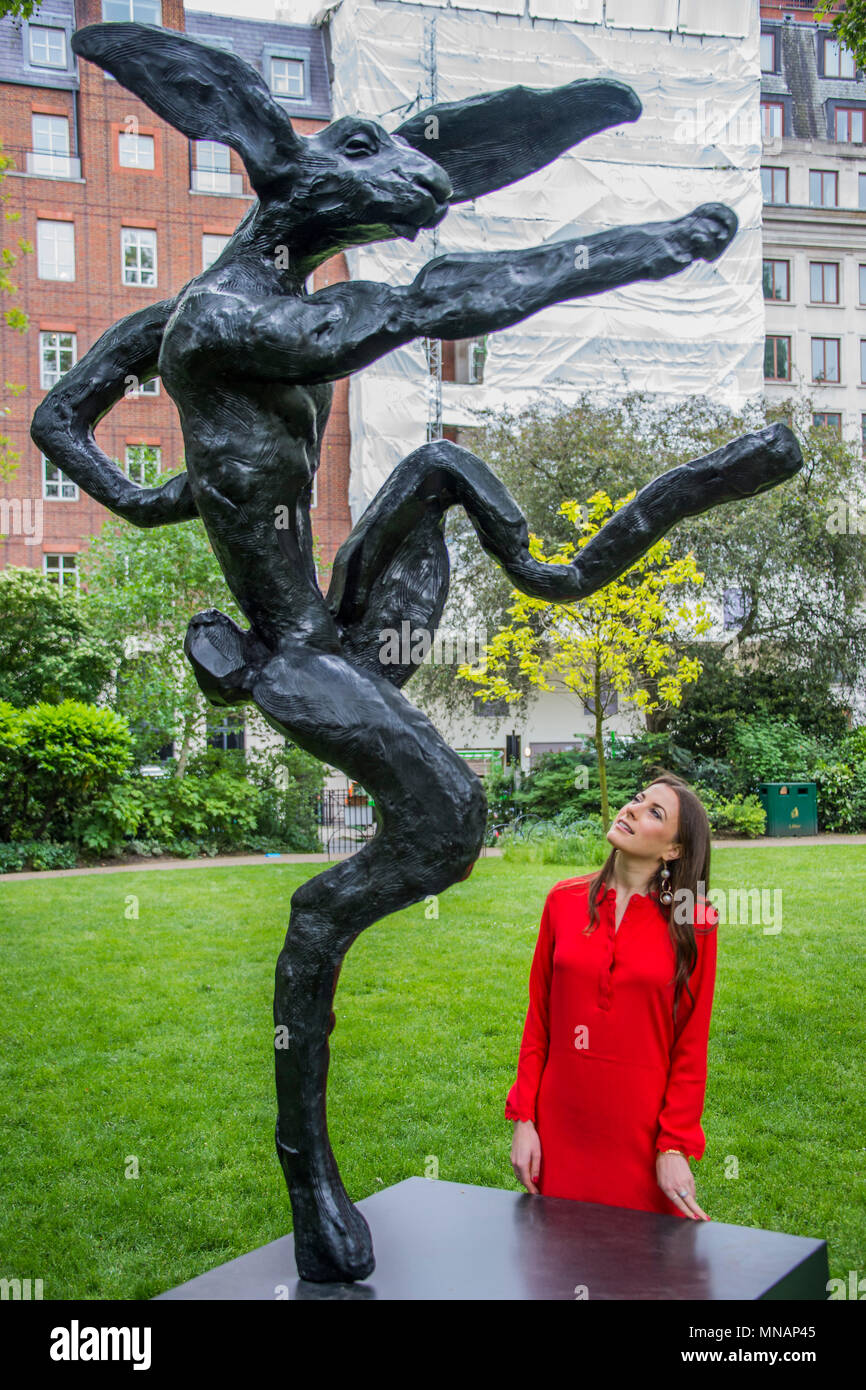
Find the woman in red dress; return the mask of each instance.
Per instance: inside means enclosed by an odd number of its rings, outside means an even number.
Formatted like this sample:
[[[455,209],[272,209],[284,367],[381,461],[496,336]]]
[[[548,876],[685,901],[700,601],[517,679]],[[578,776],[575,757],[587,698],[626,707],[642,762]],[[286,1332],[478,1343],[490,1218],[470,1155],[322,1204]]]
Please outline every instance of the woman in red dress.
[[[697,796],[681,779],[665,772],[625,805],[607,833],[612,850],[600,871],[557,883],[547,896],[530,973],[529,1004],[519,1055],[517,1079],[506,1097],[505,1116],[515,1122],[511,1156],[514,1172],[528,1192],[709,1220],[697,1202],[688,1155],[701,1159],[706,1141],[700,1122],[705,1098],[708,1037],[715,980],[718,914],[707,900],[711,836],[706,813]]]

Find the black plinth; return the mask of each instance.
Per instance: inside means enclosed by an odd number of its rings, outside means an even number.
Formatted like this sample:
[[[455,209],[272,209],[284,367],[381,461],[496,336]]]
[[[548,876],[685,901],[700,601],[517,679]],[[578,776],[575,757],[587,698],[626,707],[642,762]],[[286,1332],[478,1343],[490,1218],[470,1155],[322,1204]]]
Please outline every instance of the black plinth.
[[[315,1284],[297,1279],[292,1236],[283,1237],[158,1296],[162,1299],[198,1300],[351,1299],[454,1300],[752,1300],[771,1299],[826,1300],[829,1275],[826,1242],[714,1221],[702,1222],[623,1208],[414,1177],[356,1203],[371,1227],[377,1266],[366,1283]]]

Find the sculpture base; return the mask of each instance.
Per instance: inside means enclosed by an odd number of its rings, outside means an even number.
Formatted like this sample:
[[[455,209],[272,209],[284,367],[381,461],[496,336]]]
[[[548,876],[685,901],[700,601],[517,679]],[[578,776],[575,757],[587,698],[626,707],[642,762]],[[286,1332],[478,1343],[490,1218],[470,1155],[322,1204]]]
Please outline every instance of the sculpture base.
[[[717,1222],[696,1222],[678,1217],[464,1184],[413,1177],[357,1202],[371,1228],[377,1263],[373,1274],[363,1283],[316,1284],[297,1279],[292,1236],[285,1236],[157,1296],[177,1300],[347,1300],[352,1299],[465,1300],[826,1300],[829,1275],[826,1241]]]

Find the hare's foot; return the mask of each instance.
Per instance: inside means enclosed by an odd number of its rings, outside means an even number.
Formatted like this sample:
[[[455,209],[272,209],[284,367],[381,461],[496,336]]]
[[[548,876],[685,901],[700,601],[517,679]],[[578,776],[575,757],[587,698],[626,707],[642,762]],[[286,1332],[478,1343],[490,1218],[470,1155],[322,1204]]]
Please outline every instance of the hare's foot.
[[[735,213],[723,204],[711,203],[699,207],[689,214],[666,225],[663,230],[657,225],[646,228],[646,232],[659,240],[658,249],[649,278],[662,278],[698,260],[715,261],[731,242],[738,228],[738,220]]]
[[[295,1167],[278,1138],[277,1148],[285,1174],[292,1206],[294,1249],[298,1275],[302,1279],[314,1282],[347,1282],[363,1280],[376,1268],[372,1240],[367,1222],[351,1202],[343,1186],[333,1161],[310,1165],[304,1178],[291,1171]]]
[[[231,619],[217,610],[210,609],[195,615],[189,625],[184,643],[184,649],[192,665],[199,685],[211,703],[223,705],[243,703],[251,698],[250,692],[260,665],[269,655],[260,641],[251,633],[245,632]]]

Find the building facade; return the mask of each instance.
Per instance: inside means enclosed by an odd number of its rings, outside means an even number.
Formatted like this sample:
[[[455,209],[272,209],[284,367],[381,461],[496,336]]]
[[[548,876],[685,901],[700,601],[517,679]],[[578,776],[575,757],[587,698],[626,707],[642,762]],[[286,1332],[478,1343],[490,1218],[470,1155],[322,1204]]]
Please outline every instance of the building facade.
[[[803,393],[812,399],[814,424],[828,426],[866,450],[866,77],[826,24],[817,22],[812,4],[761,5],[761,88],[763,144],[764,250],[763,282],[766,316],[765,374],[767,397],[777,399]]]
[[[42,457],[28,434],[33,411],[52,384],[112,325],[133,311],[174,294],[212,262],[247,211],[254,197],[239,157],[224,144],[187,140],[101,69],[77,59],[69,44],[75,28],[106,19],[158,23],[239,55],[261,72],[302,133],[314,132],[330,121],[330,87],[322,30],[312,27],[250,21],[184,10],[182,0],[44,0],[31,20],[0,19],[0,140],[11,165],[3,181],[7,209],[22,216],[5,230],[6,244],[23,235],[35,248],[13,268],[19,293],[5,303],[22,307],[31,321],[24,334],[3,327],[2,377],[24,391],[5,394],[8,447],[19,455],[13,477],[0,481],[4,512],[0,520],[0,564],[41,568],[60,585],[77,584],[78,556],[108,515]],[[97,443],[137,482],[153,471],[182,466],[183,443],[177,411],[157,379],[142,386],[130,380],[129,392],[96,428]],[[349,447],[346,383],[338,383],[324,442],[312,516],[321,555],[320,581],[326,586],[333,553],[350,528],[347,498]],[[344,259],[336,256],[314,274],[316,289],[347,276]]]

